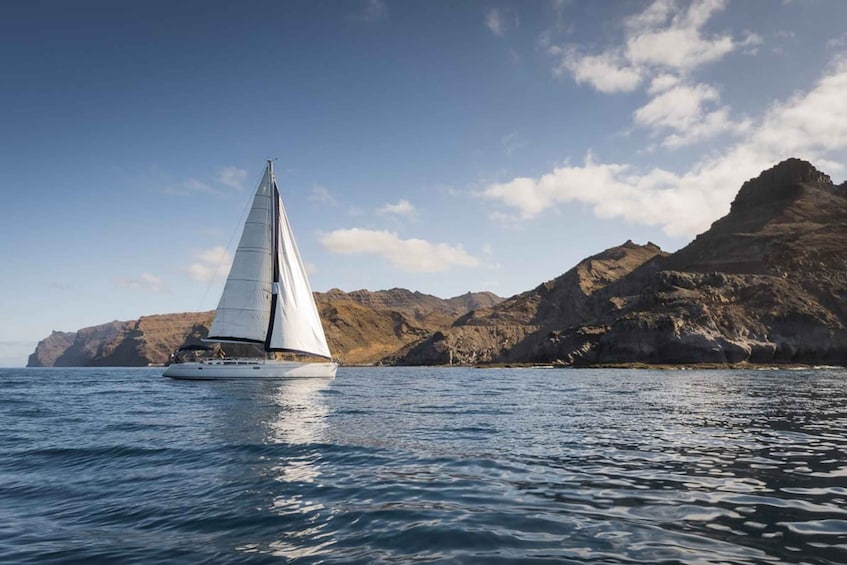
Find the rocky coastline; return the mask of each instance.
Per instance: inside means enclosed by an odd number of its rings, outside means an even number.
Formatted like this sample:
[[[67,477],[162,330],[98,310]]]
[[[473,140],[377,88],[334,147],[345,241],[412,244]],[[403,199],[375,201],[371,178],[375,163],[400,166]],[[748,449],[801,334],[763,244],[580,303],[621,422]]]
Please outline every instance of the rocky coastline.
[[[417,365],[601,367],[715,367],[847,365],[847,182],[839,185],[806,161],[789,158],[742,185],[728,213],[680,251],[668,253],[651,243],[640,245],[629,241],[587,258],[558,277],[505,300],[490,293],[471,293],[448,300],[403,289],[345,292],[338,290],[315,294],[331,347],[342,363],[361,365]],[[27,366],[118,365],[145,365],[165,362],[169,353],[181,345],[197,342],[206,334],[212,312],[148,316],[131,322],[114,322],[73,332],[56,332],[39,343]]]

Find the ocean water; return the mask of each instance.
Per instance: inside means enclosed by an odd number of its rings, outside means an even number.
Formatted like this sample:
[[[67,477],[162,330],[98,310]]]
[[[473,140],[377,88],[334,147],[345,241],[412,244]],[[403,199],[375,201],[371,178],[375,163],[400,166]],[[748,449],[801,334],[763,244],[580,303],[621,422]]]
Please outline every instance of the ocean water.
[[[0,561],[14,563],[418,563],[847,563],[847,370],[759,371],[675,371],[386,368],[342,368],[334,381],[186,382],[161,378],[159,369],[88,369],[0,369]]]

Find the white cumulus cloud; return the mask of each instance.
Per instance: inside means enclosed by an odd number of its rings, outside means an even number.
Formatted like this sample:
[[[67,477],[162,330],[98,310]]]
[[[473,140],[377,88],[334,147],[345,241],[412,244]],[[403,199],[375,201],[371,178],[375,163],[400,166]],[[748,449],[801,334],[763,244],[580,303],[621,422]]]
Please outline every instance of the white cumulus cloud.
[[[807,92],[798,94],[783,102],[774,104],[757,123],[751,123],[739,141],[721,153],[703,159],[686,172],[677,173],[658,168],[641,172],[627,163],[598,163],[589,155],[582,166],[560,166],[537,178],[520,177],[504,183],[490,184],[480,192],[480,196],[514,210],[520,218],[527,220],[560,203],[579,202],[591,205],[596,215],[604,218],[621,217],[633,222],[659,226],[672,235],[694,235],[707,229],[710,223],[726,213],[732,200],[743,182],[788,157],[807,159],[832,174],[843,172],[847,146],[847,58],[837,58],[823,78]],[[661,122],[666,116],[658,112],[644,116]]]
[[[725,106],[712,110],[706,109],[710,104],[720,102],[720,93],[713,87],[705,84],[687,85],[682,84],[671,87],[661,92],[634,113],[634,122],[640,126],[650,128],[656,133],[663,131],[671,133],[663,141],[664,146],[673,148],[714,137],[725,132],[740,133],[746,130],[750,125],[749,121],[734,122],[729,115],[729,108]]]
[[[467,253],[461,245],[451,245],[443,243],[433,243],[420,239],[400,239],[396,233],[385,231],[353,228],[336,230],[321,236],[321,243],[330,252],[344,254],[370,254],[383,257],[396,269],[408,272],[441,272],[455,266],[475,267],[480,263],[477,259]]]
[[[693,0],[685,7],[672,0],[655,0],[643,11],[627,18],[623,23],[624,36],[620,44],[610,46],[598,53],[585,53],[572,47],[551,46],[548,51],[560,59],[553,71],[559,76],[570,73],[579,84],[587,83],[599,91],[607,93],[632,91],[647,77],[669,72],[689,72],[707,63],[717,61],[733,51],[761,43],[761,37],[749,32],[742,41],[725,34],[706,35],[702,29],[714,14],[724,9],[727,3],[723,0]]]
[[[650,129],[654,137],[663,135],[660,146],[671,149],[710,139],[725,133],[740,134],[749,129],[749,120],[733,120],[729,106],[719,106],[720,96],[715,87],[705,84],[692,84],[690,75],[701,66],[720,60],[733,51],[753,52],[762,41],[761,36],[748,32],[740,40],[726,33],[708,34],[704,28],[714,15],[726,7],[726,0],[693,0],[683,3],[672,0],[655,0],[642,11],[622,20],[622,41],[594,53],[587,53],[573,46],[548,46],[547,51],[558,59],[552,71],[558,76],[570,75],[579,84],[587,84],[602,93],[633,92],[643,84],[654,98],[635,112],[633,120],[636,125]]]
[[[636,111],[634,115],[635,122],[640,125],[669,127],[675,129],[683,129],[688,127],[699,118],[703,111],[704,104],[710,101],[718,101],[720,97],[718,91],[709,85],[699,84],[693,86],[685,85],[677,86],[663,92],[655,97],[647,104]]]
[[[724,0],[694,0],[685,8],[675,2],[667,0],[655,0],[645,11],[629,18],[625,24],[628,32],[625,42],[626,57],[633,65],[654,65],[686,70],[695,68],[703,64],[715,61],[751,41],[750,37],[740,42],[728,35],[722,34],[705,36],[703,32],[704,27],[714,14],[724,9],[728,3]]]
[[[382,215],[395,215],[410,218],[414,217],[416,213],[414,206],[407,200],[402,199],[395,203],[388,203],[376,210],[377,214]]]
[[[612,52],[595,55],[584,55],[573,49],[562,50],[563,56],[558,66],[554,68],[554,74],[562,76],[570,72],[578,84],[587,83],[602,93],[629,92],[635,90],[642,81],[642,74],[640,70],[625,63],[619,56]]]
[[[652,79],[648,92],[655,95],[665,91],[677,85],[680,81],[680,77],[676,75],[667,73],[663,74],[659,74]]]

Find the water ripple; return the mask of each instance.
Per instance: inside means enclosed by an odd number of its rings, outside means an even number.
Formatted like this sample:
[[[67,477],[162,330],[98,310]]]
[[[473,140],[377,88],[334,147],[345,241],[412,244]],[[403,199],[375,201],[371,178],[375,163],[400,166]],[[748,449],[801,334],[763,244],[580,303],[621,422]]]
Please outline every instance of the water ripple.
[[[20,563],[80,561],[162,563],[228,562],[365,563],[846,563],[847,552],[847,373],[840,371],[701,372],[385,369],[343,369],[334,381],[258,383],[185,383],[162,379],[156,370],[0,370],[0,418],[6,428],[0,438],[0,561]]]

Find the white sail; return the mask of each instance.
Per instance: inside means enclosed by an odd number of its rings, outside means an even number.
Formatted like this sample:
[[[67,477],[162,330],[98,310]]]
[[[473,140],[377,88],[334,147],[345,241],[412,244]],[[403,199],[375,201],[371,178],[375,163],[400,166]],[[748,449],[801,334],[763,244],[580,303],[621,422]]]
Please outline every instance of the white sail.
[[[312,293],[273,174],[273,165],[270,161],[256,192],[209,334],[205,341],[261,343],[266,351],[287,351],[332,359]],[[339,364],[332,362],[297,361],[260,358],[225,358],[173,363],[165,370],[164,375],[172,378],[198,380],[221,379],[290,378],[334,378]]]
[[[261,343],[267,351],[289,351],[331,358],[330,353],[310,286],[273,174],[270,164],[258,188],[208,337],[208,341],[248,342]]]
[[[207,338],[208,341],[247,342],[265,343],[270,317],[273,276],[273,242],[272,233],[274,224],[273,193],[270,171],[266,170],[255,195],[215,316]]]
[[[279,214],[278,218],[277,241],[279,264],[277,282],[273,287],[276,297],[270,336],[268,340],[269,350],[293,351],[331,358],[331,355],[307,276],[281,199],[274,183]]]

